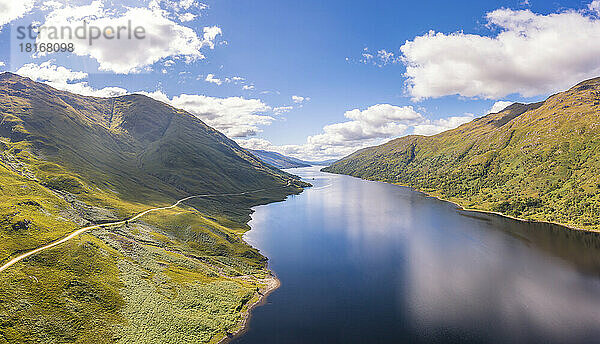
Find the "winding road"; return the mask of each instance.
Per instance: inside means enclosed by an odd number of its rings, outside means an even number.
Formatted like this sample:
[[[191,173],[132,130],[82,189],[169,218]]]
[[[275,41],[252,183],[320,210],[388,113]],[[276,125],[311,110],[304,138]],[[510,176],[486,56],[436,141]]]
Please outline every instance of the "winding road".
[[[266,188],[263,189],[238,193],[216,194],[206,194],[190,196],[184,198],[169,206],[149,209],[138,214],[131,218],[124,220],[90,226],[78,229],[67,236],[44,246],[37,248],[22,254],[10,260],[1,267],[0,268],[0,272],[2,272],[18,262],[24,259],[40,252],[54,247],[70,240],[87,231],[94,229],[122,225],[128,222],[134,221],[151,212],[170,209],[177,207],[181,203],[194,198],[225,196],[238,196],[260,192],[276,188]],[[291,181],[288,181],[288,184],[277,188],[283,188],[291,185]]]

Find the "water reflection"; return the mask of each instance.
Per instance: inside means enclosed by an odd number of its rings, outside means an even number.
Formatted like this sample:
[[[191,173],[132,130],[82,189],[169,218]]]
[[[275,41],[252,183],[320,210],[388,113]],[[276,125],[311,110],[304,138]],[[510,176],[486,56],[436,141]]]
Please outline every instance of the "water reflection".
[[[558,257],[573,258],[568,254],[574,243],[559,244],[556,240],[564,236],[548,230],[544,235],[520,229],[508,236],[504,234],[509,228],[504,226],[504,231],[479,231],[470,233],[468,242],[455,236],[453,231],[436,234],[437,239],[432,239],[431,233],[415,232],[409,238],[410,266],[408,280],[410,285],[405,296],[409,302],[409,309],[415,325],[428,336],[443,339],[443,330],[459,331],[476,337],[507,341],[532,342],[544,337],[557,342],[598,340],[598,325],[600,321],[600,286],[597,279],[573,269]],[[482,226],[497,226],[499,221],[483,222]],[[520,227],[524,224],[502,222],[507,226]],[[575,264],[580,261],[576,259],[568,262]],[[525,244],[521,245],[515,242],[515,238]],[[552,256],[544,255],[551,250]],[[545,251],[535,251],[540,247]],[[521,234],[533,234],[528,237]]]
[[[246,239],[269,257],[273,268],[282,281],[282,287],[269,297],[269,304],[254,311],[250,331],[237,341],[241,343],[394,342],[404,341],[417,342],[595,342],[600,334],[600,240],[598,235],[565,230],[552,225],[524,223],[493,215],[460,211],[454,206],[401,187],[320,173],[315,168],[294,170],[316,186],[285,202],[257,207]]]

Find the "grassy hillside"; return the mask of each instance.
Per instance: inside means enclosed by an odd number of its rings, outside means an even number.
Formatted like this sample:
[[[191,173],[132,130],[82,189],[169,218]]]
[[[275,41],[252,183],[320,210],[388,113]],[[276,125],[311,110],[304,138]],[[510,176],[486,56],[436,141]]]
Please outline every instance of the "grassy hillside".
[[[600,77],[580,83],[568,91],[551,96],[544,102],[533,104],[514,104],[501,112],[488,115],[449,131],[431,137],[409,136],[397,139],[380,146],[363,149],[323,170],[330,172],[406,185],[456,202],[468,208],[493,211],[525,219],[555,222],[591,230],[600,230],[600,120]]]
[[[198,199],[176,208],[153,214],[118,228],[93,230],[75,239],[22,261],[0,274],[0,343],[97,342],[158,343],[215,342],[238,327],[243,313],[269,280],[266,258],[242,240],[252,206],[284,199],[287,195],[300,192],[304,184],[295,177],[268,166],[227,138],[188,113],[140,95],[106,98],[85,97],[60,91],[10,73],[0,74],[0,264],[21,252],[47,244],[82,226],[125,218],[151,207],[169,204],[188,195],[212,193],[231,193],[261,189],[266,191],[242,196]]]
[[[270,165],[280,169],[292,168],[307,167],[312,166],[309,164],[304,162],[297,159],[285,156],[279,153],[261,150],[250,150],[250,152],[264,162]]]

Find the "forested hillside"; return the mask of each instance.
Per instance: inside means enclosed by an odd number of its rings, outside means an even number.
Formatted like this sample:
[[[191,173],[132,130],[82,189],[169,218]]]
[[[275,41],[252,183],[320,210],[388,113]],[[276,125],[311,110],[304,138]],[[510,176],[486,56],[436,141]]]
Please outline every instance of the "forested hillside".
[[[399,138],[382,145],[361,150],[324,169],[326,171],[405,185],[454,201],[468,208],[493,211],[525,219],[549,221],[591,230],[600,230],[600,128],[600,77],[580,83],[569,90],[549,97],[546,101],[534,104],[513,104],[501,112],[487,115],[457,128],[429,137],[415,135]]]

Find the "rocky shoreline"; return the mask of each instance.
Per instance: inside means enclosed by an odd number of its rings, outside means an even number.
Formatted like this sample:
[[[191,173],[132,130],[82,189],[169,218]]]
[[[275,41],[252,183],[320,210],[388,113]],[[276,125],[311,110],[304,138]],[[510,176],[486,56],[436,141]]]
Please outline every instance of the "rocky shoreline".
[[[279,279],[271,272],[270,276],[258,281],[264,285],[264,287],[260,289],[257,293],[258,298],[253,302],[249,304],[246,310],[242,314],[242,318],[240,322],[239,326],[233,333],[229,333],[219,341],[216,343],[223,344],[229,343],[233,340],[243,335],[249,329],[249,325],[251,317],[251,313],[254,308],[265,304],[268,295],[280,287],[281,284]]]

